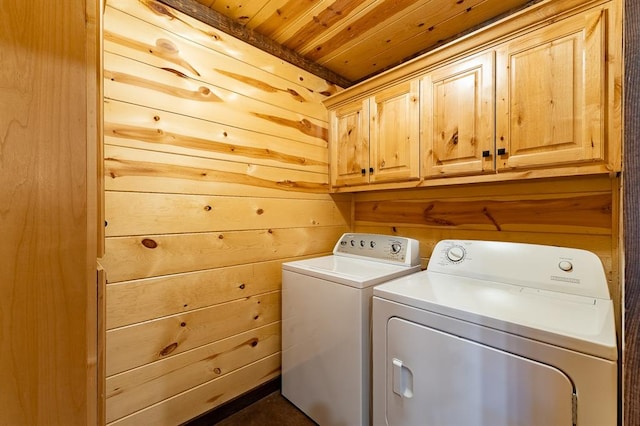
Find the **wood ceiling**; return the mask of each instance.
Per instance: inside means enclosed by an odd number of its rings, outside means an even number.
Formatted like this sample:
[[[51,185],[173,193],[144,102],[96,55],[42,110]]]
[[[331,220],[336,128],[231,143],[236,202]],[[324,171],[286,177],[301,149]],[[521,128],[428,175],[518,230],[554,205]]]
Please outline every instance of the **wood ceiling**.
[[[159,0],[164,3],[289,61],[344,87],[372,76],[458,37],[536,2],[538,0]]]

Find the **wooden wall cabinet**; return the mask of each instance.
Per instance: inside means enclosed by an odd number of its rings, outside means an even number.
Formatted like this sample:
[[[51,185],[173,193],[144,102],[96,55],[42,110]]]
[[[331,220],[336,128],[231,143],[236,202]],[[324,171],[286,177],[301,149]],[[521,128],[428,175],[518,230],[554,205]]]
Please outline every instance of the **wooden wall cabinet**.
[[[331,168],[331,180],[334,187],[383,182],[395,182],[419,179],[419,80],[412,80],[397,84],[379,91],[362,100],[355,100],[330,112]]]
[[[494,54],[492,50],[476,56],[454,62],[429,72],[421,79],[422,131],[422,147],[423,151],[422,174],[426,178],[466,174],[473,174],[494,171]]]
[[[329,109],[350,108],[370,117],[368,124],[355,119],[340,110],[330,112],[332,183],[340,191],[405,188],[409,187],[592,174],[610,174],[621,169],[620,130],[621,126],[619,42],[616,38],[619,13],[612,2],[593,2],[593,6],[578,3],[561,10],[562,1],[540,6],[548,17],[541,19],[536,13],[541,11],[533,7],[524,14],[444,47],[334,96],[324,103]],[[469,40],[478,40],[475,49],[468,49]],[[414,119],[417,102],[420,106],[419,121]],[[416,128],[420,137],[419,145],[414,144]],[[368,99],[352,105],[348,99]],[[417,173],[414,162],[417,158],[422,169]],[[373,187],[368,184],[390,182]]]
[[[605,93],[606,75],[605,71],[606,21],[607,9],[597,8],[550,25],[497,47],[497,62],[496,145],[505,154],[497,156],[497,167],[498,171],[543,166],[547,167],[572,163],[605,161],[605,110],[607,103]]]

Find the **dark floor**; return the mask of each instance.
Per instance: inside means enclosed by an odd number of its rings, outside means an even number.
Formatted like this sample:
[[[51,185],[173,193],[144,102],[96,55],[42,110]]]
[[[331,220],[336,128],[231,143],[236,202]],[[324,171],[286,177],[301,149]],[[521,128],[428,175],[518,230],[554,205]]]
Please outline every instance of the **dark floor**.
[[[215,424],[221,426],[317,426],[314,422],[281,395],[280,391],[276,391],[272,393]]]

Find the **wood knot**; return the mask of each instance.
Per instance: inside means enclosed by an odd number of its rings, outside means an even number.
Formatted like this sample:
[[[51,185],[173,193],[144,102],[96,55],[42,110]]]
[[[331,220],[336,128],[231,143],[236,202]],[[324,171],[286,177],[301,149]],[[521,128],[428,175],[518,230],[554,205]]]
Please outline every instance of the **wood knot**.
[[[158,246],[157,242],[152,239],[144,238],[141,242],[143,246],[150,249],[154,249]]]
[[[218,239],[224,239],[224,236],[221,234],[219,234],[218,237]]]
[[[156,115],[153,117],[153,120],[157,122],[158,120],[159,122],[161,118],[159,117],[161,116]]]
[[[258,215],[262,215],[264,212],[265,211],[261,208],[260,208],[256,210],[256,212]]]
[[[181,322],[180,326],[182,327],[186,327],[187,323],[186,325],[186,322]]]
[[[219,374],[217,375],[221,374],[221,369],[217,367],[216,368],[215,367],[213,371],[215,374]]]
[[[256,347],[258,344],[258,339],[256,338],[257,339],[252,339],[249,343],[251,347]]]
[[[166,347],[160,351],[159,355],[161,356],[165,356],[170,354],[171,353],[178,347],[178,343],[176,342],[174,342]]]
[[[245,289],[246,286],[243,282],[240,286],[239,284],[239,288],[241,289]]]
[[[209,88],[202,86],[198,88],[199,93],[200,93],[204,95],[208,95],[212,92],[211,91]]]
[[[211,211],[212,209],[213,208],[209,205],[206,205],[204,208],[205,211]]]

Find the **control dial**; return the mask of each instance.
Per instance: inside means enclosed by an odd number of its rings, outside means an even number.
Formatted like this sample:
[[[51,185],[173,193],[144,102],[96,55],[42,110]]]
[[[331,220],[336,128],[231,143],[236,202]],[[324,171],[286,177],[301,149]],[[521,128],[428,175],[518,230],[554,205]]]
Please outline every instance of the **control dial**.
[[[462,247],[458,246],[453,246],[447,250],[446,255],[449,260],[453,262],[459,262],[463,260],[465,256],[465,251]]]
[[[400,252],[401,251],[402,245],[399,243],[392,243],[391,246],[391,252],[394,254],[396,254]]]

